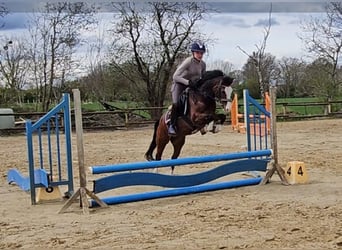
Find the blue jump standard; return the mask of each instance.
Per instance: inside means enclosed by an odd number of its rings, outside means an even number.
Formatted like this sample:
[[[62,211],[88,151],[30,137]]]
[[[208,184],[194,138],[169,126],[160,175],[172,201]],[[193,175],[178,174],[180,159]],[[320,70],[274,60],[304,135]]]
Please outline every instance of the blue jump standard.
[[[29,191],[31,189],[30,184],[30,179],[29,177],[25,177],[16,169],[10,169],[8,172],[7,179],[9,184],[13,183],[13,182],[17,184],[21,189],[25,191]],[[37,169],[35,170],[34,171],[34,176],[35,184],[39,185],[39,184],[45,187],[49,186],[48,176],[47,172],[43,169]]]

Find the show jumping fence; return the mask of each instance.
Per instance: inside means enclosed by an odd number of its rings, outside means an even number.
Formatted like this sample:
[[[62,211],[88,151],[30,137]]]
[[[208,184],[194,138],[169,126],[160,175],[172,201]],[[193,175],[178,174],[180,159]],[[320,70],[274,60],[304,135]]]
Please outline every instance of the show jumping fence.
[[[242,172],[266,171],[267,165],[272,156],[272,150],[269,149],[268,136],[261,136],[262,133],[253,133],[247,129],[247,152],[242,152],[183,158],[157,161],[147,162],[139,162],[99,166],[94,166],[90,168],[92,174],[114,173],[114,174],[97,179],[93,181],[93,192],[97,194],[110,190],[131,186],[156,186],[166,188],[162,190],[157,190],[140,193],[126,194],[101,198],[108,205],[158,198],[182,195],[215,190],[224,189],[242,186],[259,184],[263,179],[258,175],[252,175],[251,178],[232,181],[218,182],[214,181],[220,178],[224,177],[233,173]],[[144,171],[134,172],[136,170],[144,170],[156,168],[185,165],[225,161],[223,165],[198,173],[183,175],[169,175]],[[266,122],[266,118],[260,119],[260,117],[268,117],[270,120],[270,113],[263,108],[260,104],[250,97],[247,90],[244,91],[245,111],[246,116],[254,118],[245,120],[248,128],[258,125],[260,130],[262,122]],[[98,205],[96,201],[91,200],[91,206]]]
[[[272,152],[271,150],[262,150],[260,151],[235,153],[203,156],[174,159],[149,162],[140,162],[102,166],[95,166],[91,168],[91,173],[96,174],[124,172],[126,173],[115,174],[94,180],[93,193],[99,193],[117,188],[140,185],[149,185],[162,187],[170,189],[140,193],[129,194],[111,197],[101,199],[109,205],[158,198],[182,195],[235,187],[259,184],[263,178],[259,177],[216,183],[209,183],[209,182],[233,173],[248,171],[266,171],[267,164]],[[218,167],[199,173],[184,175],[171,175],[147,172],[130,172],[136,170],[174,166],[179,166],[192,164],[225,161],[230,160],[237,160],[232,162],[226,163]],[[96,206],[97,202],[91,201],[91,206]],[[261,159],[258,157],[268,157]]]
[[[105,207],[109,204],[114,204],[158,198],[174,196],[257,184],[265,182],[265,178],[253,174],[247,179],[218,182],[218,179],[234,173],[250,171],[266,171],[268,163],[278,157],[270,142],[269,135],[261,136],[262,133],[250,133],[251,123],[259,125],[267,120],[259,117],[267,117],[272,120],[272,114],[248,95],[248,90],[244,91],[245,116],[253,115],[253,119],[246,119],[247,126],[246,133],[247,152],[241,152],[193,157],[147,162],[138,162],[90,167],[92,174],[109,174],[93,181],[93,190],[89,191],[86,187],[86,176],[84,167],[83,135],[81,106],[79,90],[75,89],[74,98],[78,157],[80,177],[80,188],[74,193],[71,145],[70,106],[68,94],[64,94],[62,102],[33,124],[28,120],[26,126],[29,168],[29,179],[24,177],[15,169],[10,170],[8,176],[9,182],[14,182],[24,189],[31,189],[31,203],[36,205],[36,188],[52,189],[63,184],[68,187],[68,195],[72,195],[60,212],[65,211],[70,204],[80,196],[80,203],[83,208],[84,213],[88,213],[88,207],[98,205]],[[226,161],[222,165],[202,172],[184,175],[167,175],[140,170],[173,166],[178,166]],[[132,186],[140,186],[147,185],[157,186],[165,189],[139,193],[134,193],[98,198],[96,194],[111,190]],[[60,119],[64,119],[64,136],[63,141],[59,127]],[[275,131],[275,121],[271,125],[271,131]],[[34,134],[37,138],[37,142],[34,146],[33,139]],[[273,171],[267,178],[271,176],[277,169],[273,166]],[[277,137],[272,133],[272,140]],[[61,152],[64,144],[65,152]],[[88,200],[87,195],[93,199]],[[51,130],[53,122],[55,126]],[[62,155],[66,156],[62,159]]]
[[[51,193],[55,190],[53,189],[63,185],[67,186],[66,196],[72,195],[73,191],[72,151],[71,144],[70,102],[69,94],[63,94],[62,101],[50,111],[33,124],[30,120],[26,120],[26,129],[27,149],[29,168],[29,177],[25,177],[16,169],[9,169],[7,178],[9,183],[15,182],[21,188],[26,191],[30,190],[31,196],[31,202],[33,205],[37,203],[36,188],[44,188],[47,193]],[[65,130],[60,130],[61,126]]]

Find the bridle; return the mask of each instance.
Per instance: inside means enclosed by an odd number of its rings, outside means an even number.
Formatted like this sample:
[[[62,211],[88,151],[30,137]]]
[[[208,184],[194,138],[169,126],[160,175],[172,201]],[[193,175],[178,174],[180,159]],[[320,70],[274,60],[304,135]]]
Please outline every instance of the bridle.
[[[226,94],[224,99],[222,96],[222,92],[225,92],[225,89],[231,86],[227,86],[222,84],[223,78],[221,79],[220,80],[217,88],[218,94],[215,94],[215,101],[220,102],[222,104],[224,102],[230,102],[232,101],[230,97],[228,99]]]

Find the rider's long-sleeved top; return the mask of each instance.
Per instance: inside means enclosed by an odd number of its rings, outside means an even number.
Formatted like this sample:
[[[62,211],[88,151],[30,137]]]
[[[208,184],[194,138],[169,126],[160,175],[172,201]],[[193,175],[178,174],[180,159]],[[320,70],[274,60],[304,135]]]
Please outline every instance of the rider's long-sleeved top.
[[[206,66],[205,62],[201,60],[201,61],[196,60],[193,56],[189,56],[191,57],[186,58],[178,67],[174,73],[173,76],[173,82],[175,83],[179,83],[185,85],[189,85],[189,81],[190,79],[193,83],[200,79],[203,74],[206,70]]]

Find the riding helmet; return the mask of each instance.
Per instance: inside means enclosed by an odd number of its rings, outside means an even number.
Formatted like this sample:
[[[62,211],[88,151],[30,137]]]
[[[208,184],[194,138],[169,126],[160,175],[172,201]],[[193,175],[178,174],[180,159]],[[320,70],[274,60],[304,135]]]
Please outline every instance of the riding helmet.
[[[204,44],[199,42],[194,42],[191,46],[191,51],[194,52],[201,52],[205,53],[206,49]]]

